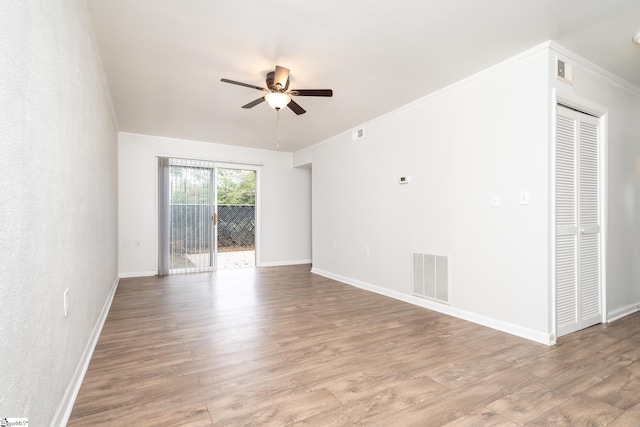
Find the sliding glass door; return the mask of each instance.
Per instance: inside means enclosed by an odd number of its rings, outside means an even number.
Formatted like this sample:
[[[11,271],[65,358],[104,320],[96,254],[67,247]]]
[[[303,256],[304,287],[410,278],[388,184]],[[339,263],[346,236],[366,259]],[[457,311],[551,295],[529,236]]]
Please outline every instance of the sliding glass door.
[[[158,157],[158,274],[163,275],[176,273],[206,271],[218,268],[256,267],[256,210],[258,171],[250,168],[199,160]]]

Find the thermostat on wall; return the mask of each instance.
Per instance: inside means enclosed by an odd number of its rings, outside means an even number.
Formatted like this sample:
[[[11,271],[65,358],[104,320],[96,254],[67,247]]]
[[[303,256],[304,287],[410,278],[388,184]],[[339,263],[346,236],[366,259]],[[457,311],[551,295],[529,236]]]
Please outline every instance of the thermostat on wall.
[[[401,176],[399,179],[399,184],[408,184],[410,181],[410,177],[408,176]]]

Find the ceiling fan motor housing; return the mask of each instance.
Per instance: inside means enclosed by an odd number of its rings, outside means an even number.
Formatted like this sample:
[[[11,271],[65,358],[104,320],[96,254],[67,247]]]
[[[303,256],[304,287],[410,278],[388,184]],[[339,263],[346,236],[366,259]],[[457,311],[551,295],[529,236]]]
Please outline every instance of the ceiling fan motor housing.
[[[289,79],[287,78],[286,84],[284,88],[278,88],[275,84],[274,82],[275,78],[275,71],[272,71],[266,74],[266,84],[269,89],[273,91],[275,91],[280,90],[285,91],[288,89],[289,85]]]

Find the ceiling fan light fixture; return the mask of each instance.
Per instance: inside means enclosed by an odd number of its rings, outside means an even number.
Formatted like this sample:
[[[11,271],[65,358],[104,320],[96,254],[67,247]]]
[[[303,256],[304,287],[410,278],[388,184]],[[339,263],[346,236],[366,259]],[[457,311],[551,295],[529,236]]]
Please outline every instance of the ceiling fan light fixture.
[[[285,93],[277,92],[273,92],[265,95],[265,99],[270,106],[275,110],[279,110],[287,106],[291,100],[290,96]]]

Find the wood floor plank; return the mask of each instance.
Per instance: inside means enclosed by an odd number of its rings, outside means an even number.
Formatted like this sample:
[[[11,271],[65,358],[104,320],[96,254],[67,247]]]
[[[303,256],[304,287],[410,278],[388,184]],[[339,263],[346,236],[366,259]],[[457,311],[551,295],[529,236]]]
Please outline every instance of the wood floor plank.
[[[584,395],[594,398],[624,410],[629,409],[635,405],[640,394],[640,378],[635,377],[629,370],[623,368],[617,371],[612,375],[595,385],[585,391]]]
[[[151,406],[137,407],[131,410],[116,409],[84,417],[81,420],[76,418],[70,420],[69,426],[163,426],[167,427],[176,426],[203,427],[209,427],[213,425],[209,412],[205,405],[193,405],[176,403],[171,401],[161,401],[157,406]]]
[[[192,407],[199,402],[185,402],[184,396],[191,390],[197,388],[199,384],[195,376],[186,377],[173,375],[157,375],[153,377],[141,378],[132,378],[125,382],[112,382],[106,385],[102,382],[96,383],[88,383],[83,392],[83,396],[75,405],[68,425],[107,425],[117,419],[134,418],[142,421],[160,416],[179,409],[183,406]]]
[[[532,421],[527,423],[527,427],[548,426],[568,427],[581,426],[606,426],[623,413],[623,411],[617,408],[595,399],[584,396],[576,396],[571,399],[561,404],[555,408]]]
[[[313,391],[315,392],[296,393],[286,399],[272,401],[271,404],[251,409],[247,412],[243,412],[239,414],[230,415],[223,411],[219,412],[215,406],[209,406],[209,412],[212,418],[214,426],[250,426],[273,425],[292,425],[300,422],[307,418],[316,414],[339,408],[340,404],[335,397],[325,390]]]
[[[540,383],[554,389],[557,389],[570,394],[577,394],[583,392],[592,386],[599,383],[606,378],[612,375],[621,367],[601,358],[594,354],[592,354],[584,358],[576,360],[577,361],[554,375],[540,380]]]
[[[471,426],[494,427],[518,427],[519,425],[486,408],[480,408],[445,425],[445,427],[467,427]]]
[[[134,425],[139,426],[246,426],[250,425],[305,426],[439,426],[589,425],[640,426],[640,312],[608,325],[599,325],[561,338],[557,347],[545,346],[311,274],[308,265],[296,266],[231,270],[198,274],[121,279],[69,421],[70,426]]]
[[[377,384],[369,390],[362,389],[357,392],[345,395],[340,393],[336,396],[344,401],[344,408],[350,421],[349,425],[368,425],[378,417],[384,416],[389,413],[401,414],[407,409],[419,403],[434,399],[438,396],[449,391],[443,386],[426,376],[398,381],[394,378]],[[337,391],[333,390],[334,396]]]
[[[635,427],[639,425],[640,419],[640,402],[629,409],[619,416],[612,422],[607,427]]]
[[[475,410],[484,407],[488,403],[524,387],[535,381],[536,377],[524,371],[518,370],[505,370],[493,374],[472,385],[451,390],[447,392],[405,408],[401,412],[389,411],[371,419],[373,425],[399,425],[408,426],[417,425],[440,426],[454,421],[471,413]]]
[[[558,390],[546,387],[539,383],[535,383],[488,404],[487,407],[492,410],[508,419],[513,421],[519,425],[524,425],[572,398],[570,394],[562,392]]]
[[[285,387],[280,386],[274,387],[266,383],[264,387],[258,387],[240,388],[233,390],[229,390],[224,393],[219,395],[207,405],[207,406],[215,421],[219,422],[223,420],[238,420],[249,419],[265,408],[273,407],[273,405],[284,403],[291,400],[298,399],[300,395],[305,395],[306,391],[297,386]]]

